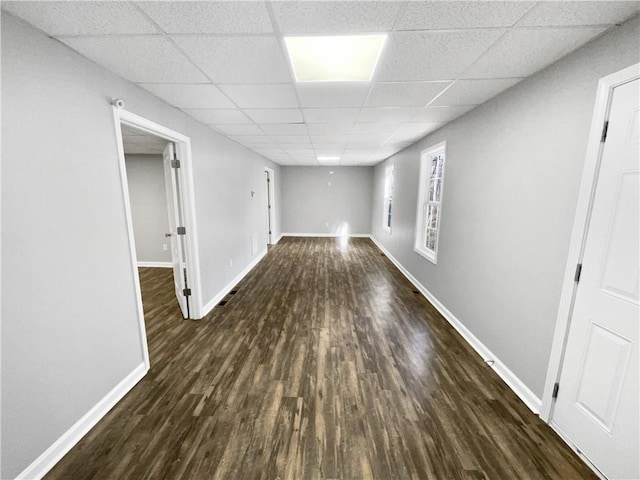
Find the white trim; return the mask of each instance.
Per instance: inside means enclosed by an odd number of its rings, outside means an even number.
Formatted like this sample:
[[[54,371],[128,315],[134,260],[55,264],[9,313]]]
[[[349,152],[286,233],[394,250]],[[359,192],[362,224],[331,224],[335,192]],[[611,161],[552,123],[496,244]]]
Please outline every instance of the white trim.
[[[423,285],[386,249],[371,235],[371,239],[376,245],[391,261],[409,281],[415,285],[418,289],[427,299],[442,315],[464,339],[498,375],[525,404],[532,412],[537,414],[540,410],[541,404],[541,400],[500,360],[458,319]]]
[[[138,261],[137,264],[138,267],[144,267],[163,268],[173,268],[173,264],[170,262],[152,262]]]
[[[268,252],[266,248],[241,272],[230,282],[203,307],[203,317],[209,314],[213,309],[228,293],[235,286],[261,261]]]
[[[332,233],[281,233],[281,237],[323,237],[329,237],[333,238],[342,237],[343,235]],[[347,237],[354,238],[368,238],[372,236],[369,234],[348,234]]]
[[[273,244],[274,245],[276,244],[282,239],[283,235],[284,234],[280,234],[276,239]]]
[[[137,256],[134,237],[134,232],[129,193],[125,158],[120,118],[120,110],[114,107],[113,110],[115,131],[118,148],[118,153],[121,185],[125,210],[125,217],[126,221],[133,281],[135,294],[141,345],[144,363],[147,370],[150,368],[150,364],[143,307],[141,290],[139,276],[137,266]]]
[[[590,134],[589,133],[586,157],[574,221],[556,321],[555,329],[545,384],[540,417],[548,423],[552,416],[554,403],[553,394],[554,385],[560,378],[566,342],[568,336],[575,295],[575,287],[574,276],[576,265],[581,263],[600,161],[602,153],[601,133],[604,123],[609,115],[610,104],[614,88],[634,80],[640,77],[640,64],[636,64],[599,80]]]
[[[192,304],[191,318],[198,319],[202,317],[201,283],[196,216],[195,211],[195,201],[192,162],[191,142],[189,137],[126,110],[113,107],[113,111],[118,142],[121,176],[123,183],[123,194],[125,198],[127,221],[130,239],[130,246],[133,246],[132,257],[132,265],[137,265],[131,218],[126,179],[126,170],[120,125],[124,124],[168,140],[175,143],[181,160],[181,169],[185,218],[184,220],[187,231],[187,280],[192,292]],[[144,334],[144,321],[137,269],[134,268],[134,279],[137,285],[136,292],[138,296],[140,317]],[[143,337],[143,343],[146,343],[146,333]]]
[[[27,479],[31,480],[40,479],[50,471],[60,460],[72,448],[130,391],[145,375],[148,369],[145,363],[141,363],[109,392],[92,408],[24,470],[15,479]]]

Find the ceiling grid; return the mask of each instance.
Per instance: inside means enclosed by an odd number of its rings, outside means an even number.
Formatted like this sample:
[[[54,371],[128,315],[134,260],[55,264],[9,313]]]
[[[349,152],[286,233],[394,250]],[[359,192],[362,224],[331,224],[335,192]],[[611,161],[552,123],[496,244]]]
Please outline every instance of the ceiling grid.
[[[640,11],[639,1],[542,2],[528,1],[254,1],[192,1],[154,2],[68,1],[2,2],[3,9],[19,17],[92,60],[145,89],[218,132],[281,165],[319,165],[318,157],[333,156],[337,165],[374,165],[549,65]],[[296,83],[284,36],[364,35],[389,34],[371,81]]]

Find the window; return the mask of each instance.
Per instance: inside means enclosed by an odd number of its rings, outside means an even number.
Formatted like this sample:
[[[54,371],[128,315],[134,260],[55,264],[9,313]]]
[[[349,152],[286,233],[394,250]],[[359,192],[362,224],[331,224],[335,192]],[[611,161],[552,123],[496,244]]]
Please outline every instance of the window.
[[[383,219],[383,227],[387,232],[391,233],[392,209],[393,198],[394,178],[394,165],[390,165],[385,168],[384,196]]]
[[[420,177],[416,226],[416,233],[414,250],[435,264],[437,260],[437,256],[442,210],[442,201],[446,151],[446,141],[421,152],[420,161]]]

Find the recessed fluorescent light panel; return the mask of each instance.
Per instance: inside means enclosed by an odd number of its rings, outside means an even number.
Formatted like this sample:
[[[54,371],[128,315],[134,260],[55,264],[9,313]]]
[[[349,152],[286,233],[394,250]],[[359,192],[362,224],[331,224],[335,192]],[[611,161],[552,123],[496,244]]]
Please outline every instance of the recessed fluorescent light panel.
[[[317,156],[317,158],[318,162],[322,165],[336,165],[340,162],[341,156],[326,156],[321,155]]]
[[[295,76],[297,82],[370,81],[387,37],[387,34],[373,34],[369,35],[333,36],[285,37],[285,41]]]

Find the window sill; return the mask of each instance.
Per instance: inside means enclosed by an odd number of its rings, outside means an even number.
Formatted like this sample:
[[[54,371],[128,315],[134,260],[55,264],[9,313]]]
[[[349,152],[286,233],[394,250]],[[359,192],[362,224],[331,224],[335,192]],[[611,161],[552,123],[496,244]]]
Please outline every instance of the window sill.
[[[437,252],[429,251],[431,250],[421,249],[417,247],[414,247],[414,251],[429,261],[434,264],[437,264]]]

